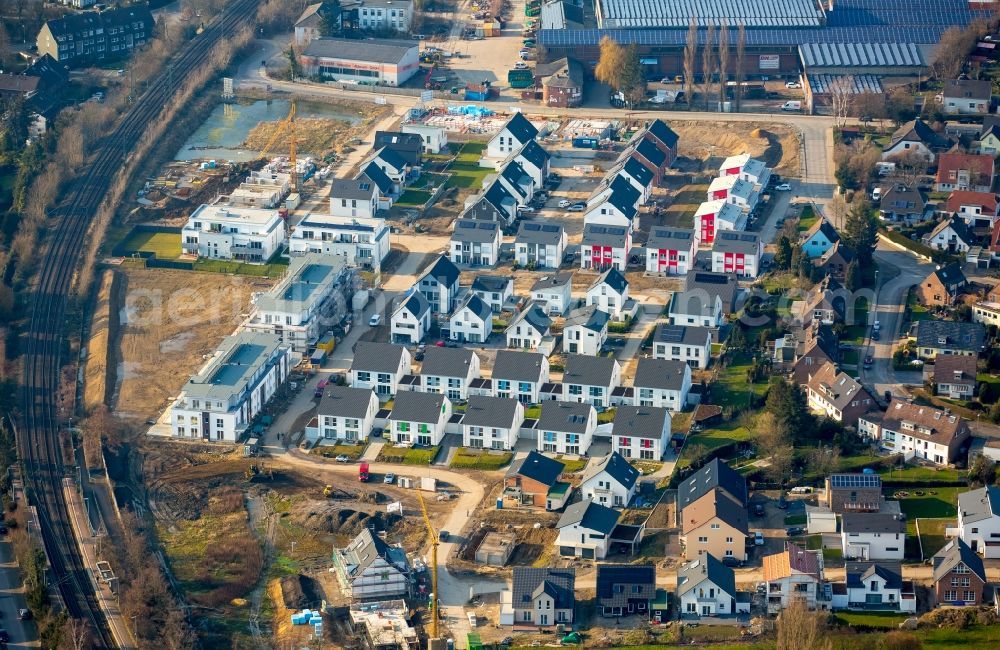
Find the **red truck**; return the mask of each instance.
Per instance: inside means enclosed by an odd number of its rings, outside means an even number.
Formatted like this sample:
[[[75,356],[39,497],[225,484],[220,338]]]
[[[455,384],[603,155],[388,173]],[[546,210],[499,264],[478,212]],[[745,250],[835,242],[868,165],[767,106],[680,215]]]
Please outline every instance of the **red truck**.
[[[361,463],[359,469],[359,482],[368,482],[369,478],[369,463]]]

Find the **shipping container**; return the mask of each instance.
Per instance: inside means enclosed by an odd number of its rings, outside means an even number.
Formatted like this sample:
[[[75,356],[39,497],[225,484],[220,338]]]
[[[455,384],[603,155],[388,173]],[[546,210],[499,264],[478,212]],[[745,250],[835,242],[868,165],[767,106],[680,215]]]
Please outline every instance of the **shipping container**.
[[[534,86],[534,75],[532,70],[528,69],[516,69],[508,71],[507,77],[508,85],[512,88],[528,88]]]
[[[599,139],[591,137],[575,137],[572,141],[572,146],[576,148],[580,148],[597,149],[599,146]]]

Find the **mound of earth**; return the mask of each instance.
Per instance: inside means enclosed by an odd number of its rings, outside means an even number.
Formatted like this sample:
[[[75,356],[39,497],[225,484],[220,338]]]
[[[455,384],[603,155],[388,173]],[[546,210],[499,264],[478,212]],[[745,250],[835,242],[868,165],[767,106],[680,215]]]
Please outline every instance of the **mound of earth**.
[[[351,536],[356,535],[366,528],[373,528],[376,532],[385,531],[389,532],[402,520],[398,514],[388,514],[378,511],[372,513],[345,507],[340,503],[313,500],[293,506],[290,516],[293,523],[316,532],[327,533],[337,533]]]
[[[312,578],[301,574],[283,577],[280,583],[282,598],[286,608],[292,610],[300,610],[313,605],[319,600],[315,582]]]

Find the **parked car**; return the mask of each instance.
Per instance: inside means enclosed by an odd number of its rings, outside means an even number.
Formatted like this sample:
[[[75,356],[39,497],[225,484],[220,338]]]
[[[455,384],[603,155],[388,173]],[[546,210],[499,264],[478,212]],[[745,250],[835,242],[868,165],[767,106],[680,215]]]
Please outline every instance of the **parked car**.
[[[871,340],[874,341],[878,341],[880,338],[878,330],[873,330],[871,336]]]
[[[808,486],[796,486],[791,489],[791,494],[808,494],[812,492],[812,488]]]
[[[31,610],[26,608],[20,608],[18,611],[18,618],[21,620],[31,620],[33,617]]]
[[[586,203],[575,203],[566,208],[570,212],[583,212],[586,208]]]
[[[521,206],[517,206],[517,212],[530,213],[535,212],[535,208],[529,205],[525,205]]]
[[[395,477],[394,473],[390,472],[385,474],[384,479],[384,483],[387,484],[393,484],[395,481]]]
[[[804,527],[798,526],[793,526],[786,529],[787,536],[791,537],[801,535],[805,533]]]
[[[519,61],[515,63],[514,68],[518,70],[526,69],[529,67],[527,63],[523,61]]]
[[[723,564],[728,567],[740,567],[743,563],[735,557],[731,556],[725,556],[721,559]]]
[[[381,314],[374,314],[369,320],[369,326],[376,327],[380,325],[381,319]]]
[[[776,192],[777,191],[789,191],[792,189],[791,188],[790,184],[786,183],[781,183],[775,187]]]
[[[867,369],[871,368],[873,364],[873,360],[872,356],[869,355],[864,358],[863,366],[866,370]]]
[[[763,533],[759,531],[754,531],[754,546],[762,546],[765,542],[764,538]]]
[[[561,199],[557,204],[559,208],[567,208],[573,203],[567,199]]]
[[[803,86],[800,85],[802,84],[797,81],[789,81],[785,83],[785,87],[788,89],[799,89]]]
[[[765,512],[765,508],[763,504],[754,504],[754,509],[753,511],[755,516],[764,516]]]
[[[787,502],[786,498],[784,494],[781,494],[777,503],[777,507],[780,509],[787,509]]]
[[[335,461],[341,463],[347,463],[351,460],[350,459],[347,455],[342,454],[340,455],[336,456]]]

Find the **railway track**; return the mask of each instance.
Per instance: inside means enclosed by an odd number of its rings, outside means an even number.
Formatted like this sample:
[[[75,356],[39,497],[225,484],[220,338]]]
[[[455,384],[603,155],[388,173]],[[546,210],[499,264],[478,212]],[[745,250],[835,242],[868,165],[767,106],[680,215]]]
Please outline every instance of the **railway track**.
[[[259,0],[236,0],[228,4],[221,15],[202,33],[193,39],[168,63],[168,67],[122,118],[75,183],[55,214],[55,231],[49,234],[32,300],[29,326],[24,334],[24,367],[22,381],[22,414],[17,443],[31,502],[35,505],[53,579],[69,615],[90,621],[96,648],[115,648],[133,643],[113,630],[100,606],[76,542],[61,484],[70,469],[64,463],[57,412],[65,311],[91,219],[96,214],[127,154],[139,143],[146,130],[185,82],[185,73],[200,66],[216,44],[252,20]]]

